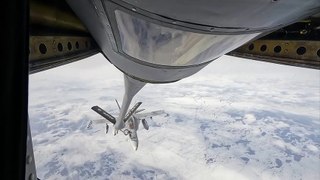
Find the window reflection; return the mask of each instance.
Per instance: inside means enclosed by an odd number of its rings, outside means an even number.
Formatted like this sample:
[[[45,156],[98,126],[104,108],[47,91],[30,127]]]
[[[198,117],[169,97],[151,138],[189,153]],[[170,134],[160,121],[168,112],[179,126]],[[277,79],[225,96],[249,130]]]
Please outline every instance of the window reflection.
[[[151,23],[133,16],[121,11],[116,10],[115,13],[119,31],[122,49],[123,52],[137,59],[147,62],[155,64],[174,66],[183,66],[199,64],[212,60],[236,48],[242,44],[254,38],[258,34],[232,35],[214,35],[194,33],[170,28]]]

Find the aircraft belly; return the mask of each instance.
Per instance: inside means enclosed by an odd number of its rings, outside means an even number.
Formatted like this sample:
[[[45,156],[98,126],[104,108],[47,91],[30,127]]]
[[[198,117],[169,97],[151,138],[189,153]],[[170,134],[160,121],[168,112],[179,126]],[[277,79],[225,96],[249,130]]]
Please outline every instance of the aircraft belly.
[[[192,66],[184,67],[181,69],[176,69],[168,67],[161,67],[161,68],[138,63],[135,62],[119,54],[115,49],[116,47],[114,38],[106,32],[110,31],[110,25],[108,22],[107,17],[100,1],[74,0],[66,0],[70,6],[86,26],[93,37],[101,49],[106,58],[114,65],[119,69],[120,69],[126,74],[149,83],[168,83],[175,82],[179,80],[189,76],[197,72],[206,66],[209,63],[204,63],[200,65],[196,66]]]

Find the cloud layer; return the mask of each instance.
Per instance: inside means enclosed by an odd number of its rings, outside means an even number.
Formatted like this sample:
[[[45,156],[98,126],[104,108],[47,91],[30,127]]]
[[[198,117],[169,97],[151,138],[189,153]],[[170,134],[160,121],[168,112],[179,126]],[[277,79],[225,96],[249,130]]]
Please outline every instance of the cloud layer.
[[[110,134],[105,134],[103,125],[96,125],[90,130],[85,129],[89,121],[101,118],[91,110],[91,106],[98,105],[116,116],[118,112],[114,99],[121,100],[123,91],[123,75],[99,54],[84,60],[30,76],[29,110],[37,167],[37,173],[40,179],[319,179],[320,155],[320,116],[319,112],[320,102],[320,71],[259,62],[226,56],[220,58],[193,76],[175,83],[158,85],[149,84],[137,94],[134,101],[143,101],[142,107],[148,111],[164,109],[170,116],[161,116],[148,120],[150,127],[149,131],[142,129],[138,132],[140,142],[138,151],[133,151],[123,134],[114,137]]]

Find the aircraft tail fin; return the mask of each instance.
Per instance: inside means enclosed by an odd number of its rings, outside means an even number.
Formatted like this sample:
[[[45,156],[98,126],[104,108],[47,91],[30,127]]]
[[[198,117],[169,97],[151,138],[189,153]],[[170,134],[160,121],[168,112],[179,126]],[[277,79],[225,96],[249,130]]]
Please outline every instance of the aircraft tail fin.
[[[146,109],[139,109],[137,110],[136,110],[135,114],[136,112],[136,114],[141,112],[145,110]]]
[[[117,105],[120,111],[121,108],[116,98],[115,100]]]
[[[132,116],[142,103],[143,102],[139,102],[135,104],[132,109],[129,110],[124,119],[124,123],[125,122]]]
[[[109,121],[113,124],[117,123],[116,122],[116,119],[111,115],[102,109],[98,106],[93,106],[91,109],[93,110],[103,117]]]

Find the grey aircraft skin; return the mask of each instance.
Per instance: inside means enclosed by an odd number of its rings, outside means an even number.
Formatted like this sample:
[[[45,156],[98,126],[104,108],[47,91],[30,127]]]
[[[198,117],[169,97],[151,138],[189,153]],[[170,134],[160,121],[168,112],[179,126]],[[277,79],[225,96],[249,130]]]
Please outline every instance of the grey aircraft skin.
[[[150,119],[154,116],[155,116],[163,114],[167,114],[162,110],[155,111],[144,113],[139,113],[145,110],[143,109],[138,109],[142,102],[138,102],[130,111],[127,115],[126,121],[124,123],[125,127],[120,130],[125,136],[129,136],[130,143],[134,150],[138,150],[139,141],[137,132],[139,128],[140,122],[141,120],[143,125],[144,129],[149,130],[149,126],[146,120],[147,118],[151,118]],[[99,107],[95,106],[91,108],[103,117],[105,118],[103,119],[92,120],[87,124],[87,129],[91,129],[93,123],[96,124],[106,124],[106,133],[107,135],[109,129],[108,122],[108,121],[114,124],[116,123],[114,117]],[[117,100],[116,101],[120,111],[120,106]]]
[[[134,150],[137,150],[138,148],[139,143],[137,131],[138,131],[140,124],[140,122],[142,122],[144,129],[149,130],[149,126],[146,120],[146,118],[151,118],[154,116],[160,115],[163,114],[167,114],[162,110],[157,110],[159,111],[154,111],[147,113],[138,114],[138,111],[131,116],[131,117],[126,123],[125,129],[129,131],[129,133],[128,133],[131,144]]]
[[[124,120],[133,97],[148,83],[171,83],[192,75],[200,70],[212,61],[252,40],[256,39],[278,29],[320,12],[320,0],[314,0],[212,0],[178,0],[174,1],[166,0],[94,0],[67,0],[67,2],[80,19],[84,23],[102,51],[103,55],[116,67],[124,73],[125,90],[119,115],[115,120],[114,135],[127,127]],[[135,118],[131,118],[130,123],[135,125]]]

